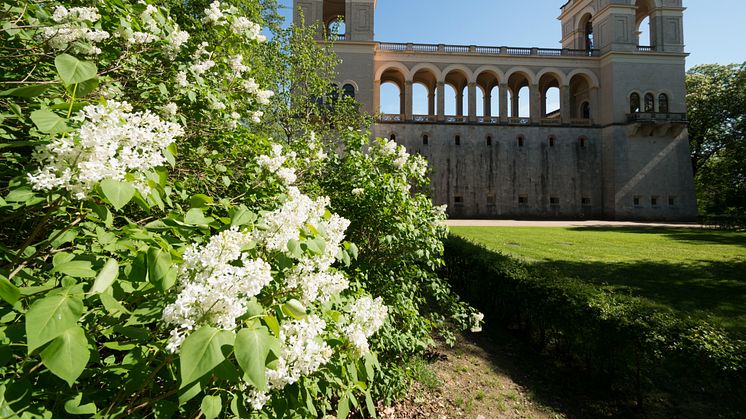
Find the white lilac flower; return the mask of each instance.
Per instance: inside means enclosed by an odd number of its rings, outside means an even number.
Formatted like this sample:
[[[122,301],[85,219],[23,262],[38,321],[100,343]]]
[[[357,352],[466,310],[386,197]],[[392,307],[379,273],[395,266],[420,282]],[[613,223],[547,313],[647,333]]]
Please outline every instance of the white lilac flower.
[[[251,234],[239,231],[237,226],[213,236],[204,246],[192,245],[184,253],[179,275],[179,293],[175,302],[167,306],[163,312],[163,318],[166,323],[174,325],[177,332],[173,332],[169,344],[170,350],[178,349],[181,336],[195,329],[198,325],[207,324],[225,330],[233,330],[236,326],[236,319],[243,315],[246,311],[249,300],[260,293],[263,288],[272,281],[271,266],[262,259],[253,259],[241,251],[252,242]]]
[[[273,144],[272,149],[270,155],[261,155],[256,159],[258,164],[262,167],[268,171],[272,172],[276,172],[286,161],[288,157],[283,154],[283,147],[278,144]]]
[[[260,91],[256,92],[257,98],[257,100],[260,104],[265,105],[269,103],[271,97],[274,96],[274,92],[270,90],[262,90],[264,91]]]
[[[297,180],[297,176],[294,168],[281,168],[276,172],[276,176],[281,180],[283,184],[288,185],[292,185]]]
[[[256,123],[260,123],[262,118],[264,114],[262,111],[255,111],[250,114],[252,122]]]
[[[270,388],[282,388],[299,380],[301,376],[311,375],[330,360],[333,353],[331,348],[322,338],[326,324],[324,320],[315,315],[310,315],[303,319],[289,322],[283,324],[280,331],[280,337],[282,348],[277,361],[276,369],[268,369],[266,373]]]
[[[243,81],[243,87],[246,92],[252,94],[256,93],[259,89],[259,86],[253,78],[249,78],[249,79]]]
[[[214,24],[219,26],[224,24],[225,22],[223,19],[225,16],[220,7],[221,6],[220,2],[216,0],[210,4],[209,8],[204,9],[205,17],[201,20],[205,23],[209,23]]]
[[[231,27],[232,30],[235,34],[242,35],[249,40],[253,40],[257,39],[261,30],[260,25],[251,21],[245,17],[235,17],[232,22]]]
[[[167,36],[166,40],[168,44],[167,49],[168,54],[172,57],[174,57],[178,54],[182,47],[188,40],[190,36],[188,32],[179,30],[177,25],[176,28]]]
[[[383,143],[380,147],[381,154],[386,155],[392,155],[396,153],[397,151],[397,144],[393,141],[385,139],[384,138]]]
[[[194,64],[190,67],[193,73],[197,75],[199,75],[203,74],[212,68],[216,65],[214,61],[210,60],[203,60],[205,61],[198,62]]]
[[[89,30],[84,34],[85,38],[92,42],[100,42],[109,38],[110,36],[111,35],[107,32],[102,30]]]
[[[301,230],[310,220],[319,220],[324,214],[329,203],[329,198],[321,198],[313,200],[299,191],[297,187],[290,186],[287,191],[288,199],[281,208],[265,215],[264,220],[265,229],[253,231],[253,236],[257,242],[261,243],[269,250],[286,251],[288,242],[292,239],[298,239]]]
[[[249,70],[248,66],[244,65],[242,61],[244,58],[240,54],[233,57],[228,61],[234,76],[239,77],[245,72]]]
[[[352,190],[352,194],[355,196],[358,196],[363,194],[364,193],[364,189],[362,188],[355,188]]]
[[[480,312],[476,312],[478,313],[473,313],[471,317],[471,332],[481,332],[484,318],[484,314]]]
[[[155,35],[151,33],[147,32],[142,32],[136,31],[128,34],[129,36],[126,37],[126,43],[131,46],[134,45],[151,43],[157,41],[159,38]]]
[[[99,20],[101,16],[96,8],[82,7],[75,7],[68,10],[68,9],[63,6],[59,6],[54,9],[52,19],[56,22],[61,23],[67,21],[80,22],[84,21],[95,22]]]
[[[175,80],[177,85],[181,87],[187,87],[189,84],[186,72],[183,71],[179,71],[177,75]]]
[[[396,168],[400,169],[404,167],[404,166],[407,162],[409,158],[409,154],[407,153],[405,148],[403,146],[399,146],[398,149],[398,154],[393,163]]]
[[[224,110],[226,109],[226,105],[222,102],[214,99],[210,101],[209,108],[213,110]]]
[[[134,177],[135,185],[144,185],[144,171],[165,164],[164,149],[174,142],[175,138],[183,135],[183,129],[177,124],[163,121],[157,116],[149,111],[132,113],[132,107],[126,102],[109,101],[105,104],[85,106],[76,118],[82,120],[84,124],[76,132],[54,139],[47,145],[37,149],[37,158],[44,166],[35,173],[27,175],[29,180],[35,190],[63,188],[74,193],[78,198],[82,198],[99,182],[104,179],[124,180],[127,175]]]
[[[368,343],[367,339],[379,330],[386,320],[388,309],[383,303],[381,298],[372,299],[371,297],[365,296],[354,302],[349,308],[351,318],[349,324],[346,325],[343,330],[352,344],[362,355],[369,351]]]
[[[164,110],[167,114],[172,115],[176,115],[178,111],[178,107],[175,103],[171,102],[164,106]]]

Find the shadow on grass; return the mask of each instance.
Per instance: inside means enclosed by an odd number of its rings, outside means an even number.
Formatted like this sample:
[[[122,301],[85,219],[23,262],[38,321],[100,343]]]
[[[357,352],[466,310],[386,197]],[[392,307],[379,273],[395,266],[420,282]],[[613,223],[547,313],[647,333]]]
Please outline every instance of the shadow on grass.
[[[655,305],[669,308],[686,315],[702,318],[710,317],[715,323],[719,323],[733,333],[746,336],[746,260],[722,262],[706,261],[694,261],[684,264],[642,261],[621,263],[546,260],[531,264],[539,269],[550,272],[559,272],[564,275],[622,293],[647,299]]]
[[[635,227],[574,227],[569,229],[573,231],[617,232],[641,234],[646,234],[663,235],[674,240],[696,244],[698,243],[728,245],[746,247],[746,233],[741,232],[723,231],[719,230],[684,228]]]

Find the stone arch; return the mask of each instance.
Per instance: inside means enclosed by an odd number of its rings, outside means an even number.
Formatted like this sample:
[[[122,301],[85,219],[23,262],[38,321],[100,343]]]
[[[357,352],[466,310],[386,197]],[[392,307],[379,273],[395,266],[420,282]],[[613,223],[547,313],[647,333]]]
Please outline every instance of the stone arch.
[[[392,83],[397,86],[399,95],[399,112],[395,112],[401,115],[405,113],[406,105],[406,82],[410,79],[408,69],[400,63],[389,63],[389,64],[382,66],[376,74],[376,81],[380,82],[380,85],[378,93],[379,97],[379,107],[383,108],[383,103],[380,103],[386,100],[381,93],[386,83]]]
[[[524,67],[513,68],[507,75],[507,84],[509,96],[509,113],[512,118],[523,117],[529,116],[531,111],[530,97],[531,89],[536,83],[535,75],[528,69]],[[521,109],[528,105],[529,113],[525,115],[521,115]],[[521,106],[521,99],[522,97],[524,106]],[[522,93],[520,92],[525,88],[526,92]]]
[[[598,88],[600,85],[600,81],[597,75],[591,71],[586,69],[575,69],[567,75],[566,79],[568,82],[576,76],[580,75],[585,76],[590,85],[591,88]]]
[[[519,66],[517,67],[512,67],[505,75],[505,80],[508,81],[514,74],[519,73],[523,73],[527,77],[529,84],[536,84],[536,76],[533,71],[526,67]]]
[[[652,47],[655,47],[657,43],[657,20],[651,18],[655,10],[660,7],[658,0],[632,0],[631,5],[635,7],[635,35],[637,38],[637,45],[648,45]],[[643,32],[641,26],[646,19],[649,23],[649,39],[647,40],[640,39],[640,34]]]
[[[656,92],[652,91],[646,91],[643,96],[642,103],[643,112],[656,112]]]
[[[556,69],[544,69],[537,75],[538,81],[538,86],[540,98],[541,114],[541,118],[560,118],[561,106],[561,91],[565,83],[564,73]],[[550,109],[549,102],[548,104],[550,95],[556,101],[557,109]],[[551,92],[550,91],[551,89],[557,89]]]
[[[474,72],[477,86],[482,92],[483,103],[481,104],[482,108],[482,115],[486,117],[499,116],[499,102],[493,105],[493,101],[499,97],[499,85],[506,80],[502,71],[498,67],[486,65],[479,68]],[[478,108],[481,105],[477,103]]]
[[[597,105],[595,102],[594,87],[592,83],[592,79],[587,74],[580,72],[569,77],[569,92],[570,118],[579,119],[591,119],[595,111]],[[587,108],[587,118],[585,114]]]
[[[436,111],[435,107],[436,103],[437,87],[440,70],[432,64],[419,64],[410,71],[413,86],[412,93],[413,97],[413,113],[424,113],[428,115],[435,115]],[[424,86],[425,92],[425,98],[420,98],[418,92],[418,85]],[[414,111],[424,104],[422,111]]]
[[[410,71],[404,64],[397,62],[388,62],[380,65],[376,71],[375,75],[374,80],[380,80],[384,72],[395,69],[403,74],[405,80],[411,80]]]
[[[455,92],[455,112],[456,116],[464,116],[464,102],[468,102],[468,85],[473,82],[473,73],[465,66],[459,64],[455,64],[447,67],[442,73],[442,78],[444,83],[451,86]]]
[[[354,87],[356,93],[360,91],[359,86],[354,80],[351,80],[347,79],[349,80],[345,80],[339,84],[342,86],[348,85],[350,85]]]
[[[467,83],[471,83],[475,81],[474,78],[474,73],[466,66],[462,64],[452,64],[443,69],[440,76],[439,82],[445,82],[447,77],[449,73],[456,71],[461,71],[466,77]]]
[[[594,15],[591,11],[587,10],[580,14],[581,17],[578,22],[577,32],[579,35],[579,48],[588,51],[594,49],[595,42],[594,40],[593,17]]]
[[[638,90],[632,90],[627,94],[628,107],[629,113],[638,113],[642,111],[642,100],[643,94]],[[636,94],[636,99],[635,97]]]

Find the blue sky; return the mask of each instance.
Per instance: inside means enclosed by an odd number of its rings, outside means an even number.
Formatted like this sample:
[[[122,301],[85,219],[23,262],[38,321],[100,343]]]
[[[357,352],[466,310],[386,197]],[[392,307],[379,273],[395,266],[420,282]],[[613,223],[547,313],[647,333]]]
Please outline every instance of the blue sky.
[[[565,0],[459,0],[378,0],[375,18],[376,41],[504,46],[560,48],[561,25],[556,19]],[[717,63],[724,64],[746,62],[746,0],[684,0],[685,12],[684,31],[686,50],[690,55],[687,60],[687,69],[698,64]],[[283,12],[284,16],[292,17],[292,0],[280,0],[280,4],[286,8]],[[388,101],[382,97],[382,106],[386,107]]]

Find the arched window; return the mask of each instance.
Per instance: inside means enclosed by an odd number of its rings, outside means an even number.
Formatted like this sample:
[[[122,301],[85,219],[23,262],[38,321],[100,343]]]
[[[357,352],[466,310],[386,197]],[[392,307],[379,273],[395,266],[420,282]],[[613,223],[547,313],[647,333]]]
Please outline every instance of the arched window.
[[[518,145],[519,147],[523,147],[524,145],[524,137],[522,136],[518,136],[517,139]]]
[[[423,145],[428,145],[429,143],[429,136],[427,135],[423,135],[422,139],[423,143]]]
[[[396,135],[392,133],[391,135],[390,133],[390,141],[396,141]]]
[[[593,28],[592,23],[590,20],[586,23],[585,28],[585,48],[588,52],[592,51],[593,47],[594,47],[593,42]]]
[[[581,114],[583,119],[590,119],[590,103],[588,102],[584,102],[581,106]]]
[[[345,84],[343,87],[343,95],[354,99],[355,97],[355,87],[351,84]]]
[[[669,111],[669,100],[667,95],[665,94],[660,94],[659,97],[659,112],[662,113],[668,113]]]
[[[586,144],[587,139],[584,137],[579,137],[579,144],[581,148],[584,148]]]
[[[486,138],[487,146],[491,146],[492,144],[492,138],[491,136],[487,136]]]
[[[344,40],[346,32],[346,26],[345,21],[343,16],[340,16],[330,21],[327,27],[328,33],[330,38],[333,39]]]
[[[652,93],[648,93],[645,95],[644,104],[644,112],[654,112],[654,101],[655,101],[654,97]]]
[[[555,145],[556,137],[554,136],[550,136],[549,139],[549,145],[550,147],[554,147]]]
[[[640,112],[640,95],[637,93],[632,93],[630,96],[630,113],[636,113]]]

